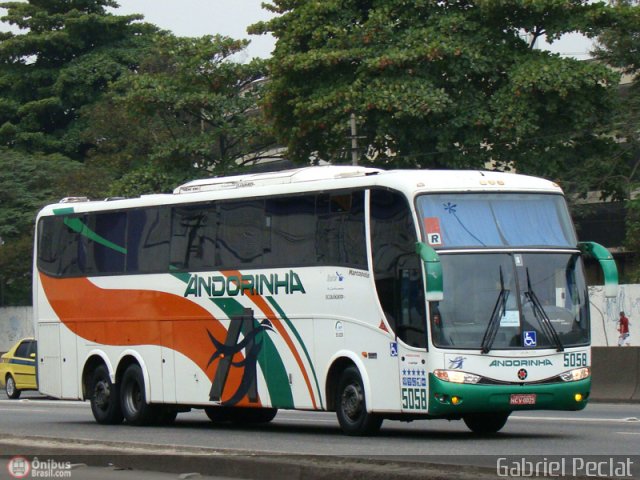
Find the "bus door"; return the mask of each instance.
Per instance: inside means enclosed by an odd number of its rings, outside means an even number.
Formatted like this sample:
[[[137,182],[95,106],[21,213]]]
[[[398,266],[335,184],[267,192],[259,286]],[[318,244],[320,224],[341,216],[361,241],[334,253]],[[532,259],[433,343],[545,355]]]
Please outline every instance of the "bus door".
[[[398,340],[398,362],[401,398],[403,412],[412,413],[426,413],[428,408],[427,377],[427,357],[426,353],[427,339],[424,286],[420,258],[414,254],[399,256],[397,267],[396,282],[397,313],[395,329]]]

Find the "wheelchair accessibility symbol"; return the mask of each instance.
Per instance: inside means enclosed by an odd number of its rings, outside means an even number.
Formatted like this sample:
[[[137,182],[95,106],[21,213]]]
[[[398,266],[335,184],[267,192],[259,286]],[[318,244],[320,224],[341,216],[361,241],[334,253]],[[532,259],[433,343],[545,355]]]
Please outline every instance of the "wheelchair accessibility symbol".
[[[525,331],[523,334],[523,340],[524,346],[529,347],[536,347],[537,343],[536,332],[534,331]]]

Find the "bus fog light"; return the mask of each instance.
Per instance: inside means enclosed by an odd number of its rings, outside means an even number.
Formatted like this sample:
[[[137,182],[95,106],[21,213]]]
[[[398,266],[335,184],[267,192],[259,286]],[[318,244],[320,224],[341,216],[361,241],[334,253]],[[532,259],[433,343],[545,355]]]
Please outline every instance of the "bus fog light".
[[[572,370],[564,373],[559,376],[563,381],[568,382],[577,381],[585,379],[590,376],[590,369],[587,367],[581,368]]]
[[[580,393],[576,393],[574,397],[575,401],[577,402],[581,402],[583,399],[583,395]]]
[[[460,383],[475,384],[479,382],[481,378],[480,376],[472,374],[465,372],[449,370],[444,370],[438,369],[434,371],[434,375],[439,379],[443,381],[455,383]]]
[[[452,396],[451,399],[451,404],[453,405],[457,405],[461,403],[462,399],[460,397],[456,396]]]

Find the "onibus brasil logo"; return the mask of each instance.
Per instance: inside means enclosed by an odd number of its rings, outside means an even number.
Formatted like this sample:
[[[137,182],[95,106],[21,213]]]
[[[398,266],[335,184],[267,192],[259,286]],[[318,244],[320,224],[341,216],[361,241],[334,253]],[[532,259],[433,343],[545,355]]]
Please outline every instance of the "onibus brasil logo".
[[[61,462],[51,459],[41,460],[35,457],[31,461],[25,457],[21,456],[15,456],[8,461],[7,468],[8,472],[12,477],[17,479],[32,478],[71,478],[71,462]]]

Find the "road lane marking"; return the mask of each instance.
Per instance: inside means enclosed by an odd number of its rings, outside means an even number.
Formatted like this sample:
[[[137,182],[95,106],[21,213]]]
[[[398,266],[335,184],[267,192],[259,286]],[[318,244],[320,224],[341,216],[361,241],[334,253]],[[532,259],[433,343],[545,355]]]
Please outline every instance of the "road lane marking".
[[[48,400],[34,400],[24,399],[22,400],[0,400],[0,405],[32,406],[79,406],[86,407],[90,406],[89,402],[81,401]]]
[[[540,421],[562,422],[573,423],[587,423],[591,422],[596,423],[615,423],[634,424],[636,422],[627,418],[578,418],[556,417],[547,417],[527,416],[513,415],[508,418],[511,420]]]
[[[43,413],[47,413],[51,412],[51,410],[41,409],[29,409],[26,411],[31,412]],[[15,409],[9,408],[4,408],[0,407],[0,411],[7,412],[15,412]]]

